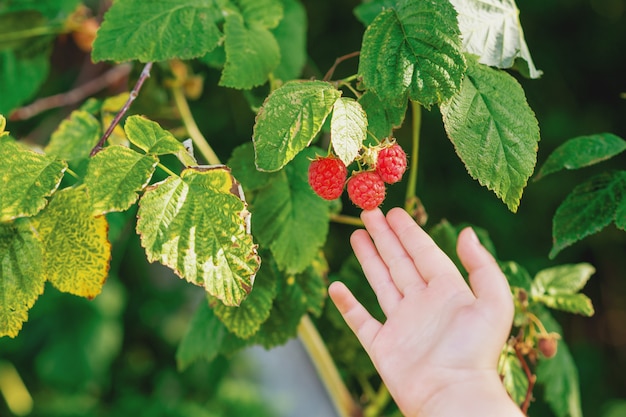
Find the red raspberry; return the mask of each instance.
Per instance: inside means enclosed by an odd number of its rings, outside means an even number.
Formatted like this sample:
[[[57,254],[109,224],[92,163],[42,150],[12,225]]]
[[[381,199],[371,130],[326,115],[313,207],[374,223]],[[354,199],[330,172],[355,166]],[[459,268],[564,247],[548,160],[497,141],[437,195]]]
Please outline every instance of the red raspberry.
[[[391,184],[400,181],[407,166],[407,159],[406,154],[402,148],[396,142],[394,144],[381,150],[378,154],[376,165],[376,170],[384,182]]]
[[[385,185],[379,174],[373,171],[363,171],[352,175],[347,184],[348,195],[351,201],[357,206],[365,210],[371,210],[379,206],[385,200]]]
[[[333,156],[327,157],[319,157],[311,162],[308,172],[308,182],[316,194],[327,200],[333,200],[341,196],[347,175],[347,168],[341,160]]]

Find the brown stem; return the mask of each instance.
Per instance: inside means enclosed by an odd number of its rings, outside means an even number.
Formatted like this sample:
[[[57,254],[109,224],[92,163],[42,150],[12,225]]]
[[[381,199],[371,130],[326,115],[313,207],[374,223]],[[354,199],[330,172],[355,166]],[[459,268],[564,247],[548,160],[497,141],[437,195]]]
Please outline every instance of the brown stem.
[[[527,362],[522,354],[519,350],[517,346],[515,346],[514,349],[517,357],[521,364],[524,371],[529,382],[525,399],[521,407],[522,412],[527,415],[528,410],[532,397],[532,393],[535,383],[536,379],[536,375],[532,374]]]
[[[329,81],[331,78],[337,66],[344,61],[360,55],[360,51],[356,51],[354,52],[353,52],[337,58],[334,63],[325,75],[323,79],[323,81]]]
[[[129,74],[132,67],[130,64],[122,64],[113,68],[99,76],[67,92],[42,98],[28,105],[15,110],[10,116],[10,120],[15,121],[29,119],[45,111],[55,108],[63,107],[81,102],[86,98],[90,96],[125,77]]]
[[[152,67],[152,62],[145,63],[145,65],[135,85],[131,91],[128,99],[122,108],[117,114],[95,147],[91,150],[90,156],[93,156],[100,151],[115,128],[118,125],[122,118],[128,110],[133,101],[136,99],[141,88],[146,79],[150,76],[150,71]]]

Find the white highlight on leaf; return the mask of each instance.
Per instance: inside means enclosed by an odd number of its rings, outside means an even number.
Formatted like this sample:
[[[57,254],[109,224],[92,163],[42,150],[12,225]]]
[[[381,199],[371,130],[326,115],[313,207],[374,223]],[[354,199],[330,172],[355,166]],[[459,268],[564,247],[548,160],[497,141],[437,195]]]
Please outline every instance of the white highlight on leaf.
[[[450,0],[458,13],[458,20],[461,33],[464,51],[479,56],[479,63],[499,68],[509,68],[514,66],[517,58],[524,60],[526,65],[522,65],[519,69],[522,74],[534,78],[538,78],[543,74],[534,65],[527,45],[525,41],[523,31],[519,19],[519,11],[514,0]]]

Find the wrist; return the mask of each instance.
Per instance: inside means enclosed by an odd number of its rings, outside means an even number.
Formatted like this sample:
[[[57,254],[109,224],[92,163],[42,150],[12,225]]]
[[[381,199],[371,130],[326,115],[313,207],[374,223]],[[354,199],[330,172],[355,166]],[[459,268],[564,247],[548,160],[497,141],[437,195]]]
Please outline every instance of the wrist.
[[[490,370],[476,376],[475,371],[470,375],[461,376],[430,395],[419,410],[408,411],[407,416],[416,417],[456,417],[460,416],[469,417],[523,417],[524,415],[518,406],[513,401],[506,391],[497,372]]]

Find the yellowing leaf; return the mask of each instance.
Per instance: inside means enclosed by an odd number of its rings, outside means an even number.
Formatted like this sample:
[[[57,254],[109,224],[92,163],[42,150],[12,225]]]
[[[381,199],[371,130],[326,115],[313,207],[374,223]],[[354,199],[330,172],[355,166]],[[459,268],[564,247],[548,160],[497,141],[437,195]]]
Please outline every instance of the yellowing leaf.
[[[88,298],[92,298],[99,294],[108,275],[111,247],[107,238],[108,226],[106,219],[101,216],[95,218],[92,214],[92,209],[86,187],[64,189],[56,193],[46,209],[33,219],[36,230],[44,243],[45,257],[45,270],[47,278],[53,285],[61,291]]]
[[[0,185],[0,222],[5,222],[20,217],[33,216],[47,204],[47,199],[57,188],[67,167],[65,163],[26,149],[9,137],[0,140]]]
[[[62,122],[52,135],[50,141],[46,147],[45,152],[50,155],[68,161],[77,161],[88,158],[93,147],[98,143],[101,133],[101,129],[100,124],[96,118],[85,110],[75,110],[69,117]]]
[[[30,221],[26,219],[20,219],[14,223],[8,224],[0,224],[0,337],[4,336],[15,337],[21,329],[23,324],[27,319],[27,313],[38,297],[44,290],[45,279],[42,272],[43,266],[42,245],[30,228]]]
[[[127,210],[138,198],[138,193],[146,187],[151,178],[158,161],[155,156],[141,154],[123,146],[114,145],[105,148],[90,159],[84,182],[88,189],[93,207],[93,215],[99,215],[109,212]]]
[[[248,214],[239,186],[230,173],[229,169],[223,166],[185,169],[180,177],[171,177],[148,188],[140,200],[137,227],[149,261],[158,261],[171,268],[180,276],[190,282],[205,288],[207,292],[221,300],[225,305],[239,305],[251,290],[260,261],[248,227]]]

